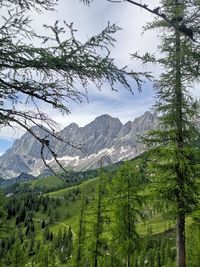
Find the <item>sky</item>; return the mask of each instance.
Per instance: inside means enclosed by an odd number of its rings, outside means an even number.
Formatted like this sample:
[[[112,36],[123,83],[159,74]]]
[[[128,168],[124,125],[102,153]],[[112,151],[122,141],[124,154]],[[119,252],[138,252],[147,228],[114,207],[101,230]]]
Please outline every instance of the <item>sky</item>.
[[[34,29],[39,33],[44,32],[40,25],[47,24],[52,24],[57,20],[64,20],[68,23],[74,22],[74,26],[77,30],[76,37],[83,41],[87,40],[91,36],[97,34],[105,28],[108,22],[112,23],[116,23],[123,29],[114,35],[117,41],[114,48],[111,49],[111,55],[115,60],[116,64],[121,67],[127,64],[135,71],[152,71],[152,74],[157,75],[161,71],[157,67],[148,65],[144,67],[138,62],[130,60],[130,54],[136,52],[145,53],[146,51],[156,53],[159,41],[157,35],[160,33],[151,31],[143,34],[143,27],[148,21],[152,21],[153,15],[145,11],[126,2],[118,3],[112,3],[105,0],[94,0],[90,7],[83,5],[77,0],[58,0],[57,12],[45,12],[39,16],[32,13],[33,25]],[[133,90],[134,94],[132,94],[122,87],[118,88],[118,92],[113,91],[105,85],[100,92],[95,88],[88,88],[88,102],[81,104],[69,103],[69,108],[72,114],[63,116],[58,112],[47,106],[42,107],[50,116],[53,119],[59,123],[61,128],[63,128],[72,122],[76,122],[79,126],[83,126],[90,122],[98,116],[102,114],[109,114],[114,117],[118,117],[123,123],[132,120],[141,115],[146,111],[151,109],[155,100],[154,97],[152,82],[147,81],[143,84],[141,94],[137,90],[135,84],[133,84]],[[11,145],[12,141],[20,137],[24,133],[18,128],[12,129],[4,128],[0,130],[0,139],[5,141],[4,147],[0,141],[0,154]],[[149,7],[156,8],[158,1],[148,1]]]
[[[111,55],[115,60],[116,64],[121,67],[127,64],[135,71],[153,71],[151,66],[145,68],[138,63],[130,60],[130,54],[139,51],[144,54],[147,51],[155,52],[157,50],[156,33],[150,32],[142,35],[142,28],[148,20],[152,20],[153,16],[137,7],[131,5],[127,3],[111,3],[105,0],[94,0],[90,7],[80,4],[79,0],[68,0],[64,1],[60,0],[57,13],[51,13],[46,16],[45,21],[51,22],[59,19],[60,21],[65,20],[69,23],[73,22],[74,26],[77,30],[77,36],[80,40],[85,41],[91,36],[100,33],[107,25],[108,21],[111,23],[116,23],[123,29],[115,34],[116,42],[115,47],[111,49]],[[72,103],[69,103],[71,114],[67,116],[63,117],[58,113],[54,111],[49,111],[55,120],[64,126],[72,122],[76,122],[81,127],[90,122],[98,116],[105,113],[118,118],[124,123],[135,118],[151,108],[154,101],[153,94],[152,83],[147,81],[143,86],[142,93],[138,93],[135,83],[133,86],[133,95],[122,87],[118,88],[118,92],[113,92],[110,88],[105,86],[99,91],[95,88],[88,88],[88,98],[89,102],[81,105]],[[37,18],[37,27],[44,22],[40,16],[41,21]],[[158,2],[154,0],[152,7]]]
[[[4,151],[8,149],[13,143],[13,142],[12,138],[11,140],[5,139],[0,139],[0,155],[2,155]]]
[[[116,64],[121,67],[127,64],[135,71],[148,71],[137,63],[130,60],[130,54],[138,51],[145,52],[147,49],[151,51],[156,50],[156,42],[155,34],[149,33],[142,35],[142,28],[149,19],[153,19],[149,13],[142,10],[127,3],[110,3],[105,0],[94,0],[93,4],[89,7],[81,4],[79,0],[58,0],[57,12],[48,12],[44,11],[42,15],[30,14],[33,21],[33,26],[36,32],[41,33],[45,33],[41,26],[44,24],[52,24],[57,20],[65,20],[69,25],[72,21],[77,31],[76,37],[85,42],[91,36],[100,33],[107,25],[108,21],[111,23],[116,23],[123,29],[114,36],[117,40],[115,47],[111,49],[111,54],[115,59]],[[140,115],[151,107],[153,102],[152,84],[148,82],[143,84],[143,92],[138,94],[135,84],[133,84],[133,95],[121,86],[117,92],[113,92],[110,88],[105,86],[99,91],[95,88],[88,88],[88,102],[81,104],[69,103],[71,114],[64,116],[47,106],[43,107],[51,117],[61,124],[62,128],[75,121],[78,125],[83,126],[90,122],[98,116],[106,113],[118,118],[124,123],[135,118]],[[19,128],[13,129],[4,128],[0,130],[0,139],[12,140],[20,137],[23,132]],[[156,4],[156,0],[151,2]]]

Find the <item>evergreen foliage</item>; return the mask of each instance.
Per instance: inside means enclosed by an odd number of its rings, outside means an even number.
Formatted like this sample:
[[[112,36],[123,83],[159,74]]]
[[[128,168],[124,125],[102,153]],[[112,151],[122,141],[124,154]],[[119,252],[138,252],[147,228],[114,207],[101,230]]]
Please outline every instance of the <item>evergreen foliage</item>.
[[[126,262],[126,267],[130,267],[133,265],[132,260],[134,253],[136,249],[139,245],[139,236],[136,229],[136,225],[139,219],[143,218],[144,216],[142,212],[143,198],[139,194],[143,183],[137,169],[132,169],[128,163],[125,163],[120,169],[113,180],[113,190],[112,188],[114,199],[113,197],[114,207],[114,222],[113,243],[115,255],[120,255],[120,260]]]
[[[166,267],[186,267],[198,267],[200,259],[197,252],[200,246],[198,201],[199,187],[197,181],[199,177],[199,161],[198,132],[196,128],[197,114],[197,104],[191,96],[190,88],[199,82],[199,66],[200,62],[199,45],[195,40],[199,33],[200,15],[200,1],[162,0],[160,9],[153,12],[157,16],[154,22],[148,24],[145,28],[161,30],[160,59],[147,53],[142,57],[136,53],[132,56],[145,62],[153,62],[162,66],[163,72],[155,83],[157,101],[154,109],[161,116],[158,130],[150,132],[144,139],[149,149],[148,154],[143,157],[143,162],[123,165],[117,173],[115,171],[110,175],[101,171],[99,175],[98,183],[86,192],[77,187],[68,190],[59,198],[54,199],[48,196],[24,191],[5,200],[4,196],[0,194],[0,266],[56,266],[60,264],[67,266],[91,266]],[[119,29],[116,25],[109,25],[100,35],[93,37],[83,44],[76,40],[73,26],[65,24],[71,35],[71,39],[65,40],[61,36],[65,30],[57,22],[51,27],[45,27],[54,33],[54,38],[39,36],[27,27],[31,23],[26,16],[28,9],[53,9],[54,1],[14,1],[8,0],[0,4],[1,9],[7,5],[10,10],[5,18],[5,23],[0,29],[2,68],[0,79],[0,88],[2,100],[0,104],[0,124],[4,126],[14,122],[26,127],[27,120],[36,123],[42,118],[48,125],[49,119],[43,114],[25,113],[14,108],[21,97],[28,96],[29,101],[41,100],[64,112],[70,112],[64,103],[69,99],[81,102],[87,95],[75,89],[75,84],[78,80],[85,89],[90,81],[99,87],[105,78],[112,87],[119,82],[131,90],[127,79],[129,75],[140,85],[140,77],[135,72],[127,73],[127,69],[118,69],[107,53],[104,58],[98,54],[99,47],[106,51],[114,42],[112,35]],[[148,226],[142,237],[139,231],[145,214],[150,214],[155,219],[159,216],[161,209],[165,214],[164,220],[171,218],[173,225],[155,234],[153,225]],[[149,201],[150,206],[152,199],[156,198],[157,211],[143,204],[145,196],[153,193]],[[79,213],[79,224],[76,241],[72,227],[62,221],[72,221],[76,228],[78,211]],[[27,37],[45,42],[45,50],[42,43],[40,47],[25,42]],[[191,223],[186,227],[186,218],[191,215],[195,218],[195,223]],[[77,208],[77,202],[81,209],[66,211],[68,206]],[[48,147],[48,140],[38,139],[44,146]],[[5,103],[10,103],[10,108],[5,108]],[[16,229],[10,235],[9,228]],[[34,79],[36,72],[40,78]],[[176,218],[176,231],[173,223]],[[87,4],[91,1],[81,1]],[[55,44],[50,46],[49,41]]]
[[[130,247],[131,261],[131,267],[175,266],[176,254],[176,250],[175,225],[173,221],[169,221],[169,217],[162,218],[160,212],[155,210],[151,198],[148,198],[148,205],[144,205],[140,206],[140,199],[138,204],[136,200],[138,196],[143,202],[151,193],[149,187],[151,184],[150,179],[145,178],[147,173],[144,169],[141,173],[141,168],[145,168],[147,161],[146,154],[141,157],[117,170],[112,173],[101,172],[102,186],[100,192],[100,183],[99,178],[84,183],[78,187],[66,188],[68,197],[66,198],[61,195],[57,194],[57,198],[50,194],[49,196],[23,193],[17,196],[10,196],[4,200],[10,204],[5,207],[13,207],[18,206],[14,214],[7,219],[5,221],[0,229],[0,266],[5,267],[17,265],[23,267],[29,264],[36,267],[41,266],[64,266],[68,267],[85,266],[93,266],[96,240],[98,196],[101,191],[101,214],[99,223],[98,252],[97,262],[98,266],[106,267],[109,266],[115,267],[117,266],[122,267],[127,266],[127,257]],[[187,224],[186,232],[187,238],[187,262],[188,266],[197,267],[199,259],[198,248],[200,243],[199,234],[199,222],[192,223],[191,217]],[[135,211],[137,204],[142,217],[145,213],[146,223],[140,218],[140,213],[132,223],[132,229],[137,233],[131,236],[132,240],[131,247],[127,246],[128,242],[128,226],[126,227],[122,224],[128,225],[126,198],[122,196],[127,196],[126,191],[128,181],[131,182],[131,190],[134,201],[130,203],[132,204]],[[21,208],[19,207],[24,207],[27,215],[24,222],[20,222],[15,228],[15,221]],[[69,209],[72,216],[66,219],[63,213]],[[54,219],[56,213],[57,214],[51,225],[48,222],[51,215]],[[39,210],[32,209],[36,203],[39,203]],[[80,248],[79,260],[77,264],[77,255],[79,244]],[[83,204],[82,224],[81,221],[81,205]],[[44,219],[46,226],[42,230],[41,226]],[[31,205],[27,205],[27,199],[30,199]],[[46,207],[46,211],[43,213],[43,203]],[[82,233],[80,235],[80,225],[82,229]],[[121,209],[126,206],[126,210]],[[123,212],[124,217],[120,216]],[[83,194],[77,193],[81,191]],[[75,197],[75,201],[71,200]]]
[[[160,121],[159,130],[152,131],[145,140],[150,147],[149,156],[151,162],[149,172],[155,188],[157,199],[160,203],[163,201],[164,207],[169,209],[171,213],[177,220],[177,267],[182,267],[186,266],[185,240],[185,218],[194,210],[197,203],[197,179],[199,176],[199,148],[194,146],[195,141],[198,137],[197,122],[197,103],[192,99],[190,88],[195,86],[195,82],[199,82],[199,72],[196,67],[199,65],[199,59],[198,46],[186,35],[181,33],[180,28],[183,23],[187,23],[187,27],[196,32],[196,25],[200,22],[199,5],[196,1],[180,1],[176,0],[172,1],[161,1],[162,7],[162,13],[171,20],[175,21],[176,28],[172,27],[164,20],[156,19],[154,22],[147,24],[146,29],[153,29],[157,28],[162,30],[160,51],[161,49],[161,58],[157,59],[153,56],[146,55],[142,57],[143,62],[152,61],[159,63],[164,70],[159,80],[155,82],[155,87],[157,99],[155,106],[155,110],[160,116]],[[182,23],[177,19],[182,17]],[[133,57],[139,57],[136,53]]]
[[[85,238],[85,215],[86,207],[87,201],[86,203],[86,198],[84,190],[84,187],[82,187],[81,200],[80,204],[80,208],[79,223],[78,232],[75,255],[75,259],[74,266],[78,267],[82,265],[83,265],[84,253],[84,242],[86,241]]]
[[[5,198],[3,193],[0,189],[0,227],[1,227],[3,223],[6,216],[6,213],[4,207],[5,202]]]
[[[103,227],[105,224],[104,215],[105,217],[105,203],[103,200],[104,196],[105,198],[106,190],[106,174],[102,167],[100,168],[99,179],[99,183],[97,191],[97,198],[95,211],[96,215],[95,217],[96,221],[94,225],[94,248],[93,255],[94,259],[93,262],[93,266],[95,267],[99,266],[99,258],[106,252],[102,251],[104,250],[105,243],[104,245],[102,234],[103,234]]]

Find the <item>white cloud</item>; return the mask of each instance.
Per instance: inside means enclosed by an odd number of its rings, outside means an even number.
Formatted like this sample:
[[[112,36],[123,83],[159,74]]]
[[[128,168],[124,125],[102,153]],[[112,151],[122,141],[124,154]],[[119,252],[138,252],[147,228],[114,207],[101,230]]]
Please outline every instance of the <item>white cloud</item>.
[[[13,125],[12,129],[11,127],[1,127],[0,130],[0,139],[9,140],[7,141],[12,141],[16,139],[20,138],[20,137],[24,132],[25,131],[18,126],[17,125]]]
[[[83,5],[77,0],[69,0],[65,1],[58,1],[58,11],[53,13],[44,11],[43,15],[33,15],[33,26],[36,31],[40,33],[44,33],[41,27],[42,24],[48,24],[52,25],[55,20],[65,20],[69,23],[74,22],[74,26],[78,31],[76,36],[82,40],[87,40],[89,36],[99,33],[106,26],[108,21],[116,23],[123,28],[115,35],[117,42],[111,54],[115,59],[118,65],[122,66],[129,63],[131,68],[136,71],[144,71],[143,67],[138,63],[129,61],[130,53],[137,51],[145,52],[147,50],[152,52],[156,52],[157,46],[157,34],[152,32],[141,34],[142,28],[146,22],[154,18],[149,13],[125,2],[120,4],[109,3],[107,0],[95,1],[90,8]],[[149,93],[146,85],[144,88],[144,92],[133,96],[127,93],[124,88],[120,88],[119,92],[114,92],[105,86],[101,92],[94,88],[89,88],[89,103],[79,105],[72,103],[68,103],[72,114],[65,117],[45,104],[41,106],[44,111],[48,113],[50,117],[54,119],[64,127],[70,123],[75,122],[82,126],[91,121],[96,117],[103,113],[107,113],[115,117],[119,117],[122,122],[132,120],[150,108],[153,102],[151,85],[148,83],[151,93]],[[11,139],[19,138],[23,131],[17,128],[13,130],[7,127],[0,130],[0,138]],[[155,0],[152,6],[156,6],[159,1]]]
[[[122,89],[118,92],[114,92],[109,89],[105,90],[106,91],[99,94],[89,94],[89,103],[78,104],[73,104],[70,106],[71,114],[64,116],[60,116],[60,114],[54,110],[49,111],[51,118],[58,122],[64,127],[73,122],[76,122],[79,126],[83,126],[102,114],[108,114],[114,117],[118,117],[123,123],[125,123],[130,120],[133,120],[137,117],[141,115],[147,110],[151,109],[152,104],[154,101],[153,96],[153,92],[149,83],[144,88],[142,93],[137,93],[137,92],[133,95],[129,92]]]

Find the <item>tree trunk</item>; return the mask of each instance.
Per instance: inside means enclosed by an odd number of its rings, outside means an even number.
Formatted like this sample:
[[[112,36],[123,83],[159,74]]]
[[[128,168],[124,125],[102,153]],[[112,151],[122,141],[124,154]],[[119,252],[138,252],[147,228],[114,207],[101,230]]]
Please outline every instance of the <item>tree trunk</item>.
[[[78,239],[77,250],[76,267],[80,267],[82,258],[82,249],[83,241],[84,229],[83,231],[84,223],[83,219],[84,215],[85,203],[85,197],[82,196],[81,205],[81,209],[79,225]]]
[[[102,225],[102,188],[103,190],[102,181],[102,169],[100,170],[99,181],[99,189],[98,194],[97,215],[97,219],[95,233],[95,243],[94,260],[94,267],[98,267],[99,248],[100,244],[100,237]],[[102,167],[102,161],[101,163],[101,169]]]
[[[128,224],[128,235],[129,243],[128,252],[127,267],[131,267],[131,253],[130,248],[131,232],[131,223],[130,219],[131,215],[130,208],[131,199],[130,194],[130,180],[129,180],[130,178],[128,177],[128,196],[127,194],[128,200],[127,198],[128,202],[128,221],[129,219]]]
[[[183,214],[179,214],[177,218],[177,267],[186,267],[186,261],[185,244],[185,215]]]
[[[184,191],[184,176],[181,170],[180,162],[177,163],[176,173],[178,189],[177,196],[177,206],[178,210],[177,215],[177,237],[176,235],[177,240],[176,244],[177,248],[177,267],[186,267],[186,263],[185,242],[185,219],[184,206],[183,201],[181,196]],[[183,137],[183,122],[182,103],[183,99],[182,98],[182,83],[181,76],[182,78],[181,69],[181,39],[179,30],[178,30],[180,22],[177,22],[177,28],[175,34],[176,36],[175,46],[176,52],[176,78],[175,93],[176,113],[177,117],[176,121],[177,131],[176,135],[177,141],[177,148],[180,154],[184,146]],[[179,6],[179,0],[175,0],[176,6],[176,16],[181,16]]]

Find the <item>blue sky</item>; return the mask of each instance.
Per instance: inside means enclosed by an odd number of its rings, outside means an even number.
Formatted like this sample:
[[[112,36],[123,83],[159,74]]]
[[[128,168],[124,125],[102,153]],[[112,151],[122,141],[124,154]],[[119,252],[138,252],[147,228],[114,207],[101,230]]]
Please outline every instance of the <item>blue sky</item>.
[[[115,36],[117,42],[114,48],[112,48],[111,54],[115,59],[116,64],[121,67],[127,64],[135,71],[151,71],[156,77],[160,70],[154,66],[143,66],[138,62],[130,61],[130,54],[137,51],[142,54],[148,51],[153,53],[157,53],[157,46],[159,42],[157,36],[160,32],[148,32],[142,35],[143,27],[147,22],[152,20],[153,16],[149,13],[128,3],[111,3],[105,0],[94,0],[93,4],[89,7],[80,4],[79,0],[66,0],[64,1],[58,1],[57,13],[45,12],[41,15],[31,14],[34,29],[39,33],[45,33],[41,25],[46,24],[52,24],[57,20],[64,20],[68,23],[74,22],[74,27],[78,30],[76,34],[79,39],[83,41],[88,39],[91,36],[100,32],[107,24],[109,20],[112,23],[117,23],[122,29]],[[122,87],[118,88],[118,92],[114,92],[105,85],[100,92],[95,88],[88,88],[88,96],[89,102],[79,105],[69,101],[69,107],[72,114],[64,116],[47,106],[40,107],[51,116],[50,117],[59,123],[61,129],[74,121],[81,126],[83,126],[102,114],[106,113],[118,118],[124,123],[137,117],[143,114],[146,110],[150,110],[154,102],[154,95],[151,82],[147,81],[143,86],[142,93],[138,93],[133,83],[134,95],[130,94],[126,89]],[[4,128],[0,130],[0,153],[11,145],[10,141],[20,137],[24,133],[20,128],[12,129]],[[153,1],[146,1],[152,8],[156,7],[159,1],[155,0]]]
[[[2,153],[6,150],[12,145],[14,140],[12,140],[0,139],[0,155],[2,155]]]

